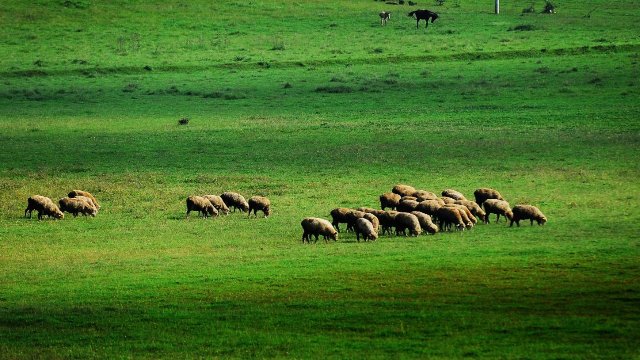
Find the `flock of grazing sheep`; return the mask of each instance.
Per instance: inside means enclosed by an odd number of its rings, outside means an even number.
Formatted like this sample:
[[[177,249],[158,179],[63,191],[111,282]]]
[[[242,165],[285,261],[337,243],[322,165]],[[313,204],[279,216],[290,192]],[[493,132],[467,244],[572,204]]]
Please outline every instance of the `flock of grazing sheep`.
[[[346,224],[346,231],[354,231],[358,242],[361,236],[364,241],[377,240],[380,234],[392,234],[392,228],[397,234],[417,236],[424,232],[434,234],[440,231],[463,230],[471,228],[479,221],[489,224],[489,214],[496,214],[497,223],[502,215],[513,226],[514,221],[519,227],[521,220],[530,220],[532,226],[534,220],[540,225],[544,225],[548,219],[537,207],[530,205],[517,205],[512,208],[497,190],[486,188],[480,188],[474,191],[475,201],[468,200],[462,193],[452,189],[443,190],[440,196],[428,191],[416,189],[407,185],[395,185],[391,192],[385,193],[379,196],[381,209],[362,207],[356,209],[342,208],[335,208],[330,213],[332,221],[320,218],[310,217],[304,218],[301,223],[303,229],[302,242],[310,243],[313,236],[317,242],[319,236],[323,236],[326,242],[330,239],[337,241],[340,223]],[[204,218],[217,216],[221,213],[228,214],[231,208],[257,216],[257,211],[262,211],[265,218],[271,214],[271,204],[268,198],[260,196],[252,196],[248,201],[240,194],[233,192],[225,192],[220,195],[189,196],[186,200],[186,218],[192,210],[200,213]],[[72,190],[67,197],[61,198],[57,205],[49,198],[37,194],[28,198],[24,216],[31,216],[33,211],[37,210],[39,221],[44,215],[58,219],[64,218],[64,212],[72,213],[75,218],[78,214],[95,216],[100,208],[96,199],[91,193],[80,190]]]
[[[361,235],[364,241],[378,239],[380,233],[391,235],[394,227],[396,235],[406,235],[407,229],[412,236],[417,236],[424,232],[432,234],[445,230],[462,230],[471,228],[479,221],[489,224],[489,214],[496,214],[496,223],[501,216],[510,221],[510,227],[514,222],[519,226],[521,220],[530,220],[532,226],[534,220],[540,225],[544,225],[548,219],[537,207],[530,205],[517,205],[512,208],[497,190],[486,188],[480,188],[474,191],[475,201],[468,200],[462,193],[452,189],[443,190],[440,196],[426,190],[419,190],[407,185],[396,185],[391,192],[380,195],[380,209],[361,207],[356,209],[336,208],[330,212],[332,222],[321,218],[309,217],[302,220],[301,225],[303,229],[302,242],[309,243],[312,237],[317,241],[319,236],[323,236],[325,240],[337,241],[340,223],[346,224],[346,231],[353,230],[359,242]]]

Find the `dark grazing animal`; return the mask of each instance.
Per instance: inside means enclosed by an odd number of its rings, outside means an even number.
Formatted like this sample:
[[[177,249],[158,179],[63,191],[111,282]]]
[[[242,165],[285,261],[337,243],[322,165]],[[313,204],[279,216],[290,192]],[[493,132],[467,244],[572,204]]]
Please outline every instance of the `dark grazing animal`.
[[[419,21],[424,19],[426,23],[425,28],[429,27],[428,26],[429,20],[430,18],[432,24],[439,16],[438,14],[429,10],[421,9],[418,10],[416,10],[409,13],[408,16],[413,17],[416,19],[416,28],[419,28]]]
[[[381,20],[381,24],[382,26],[386,25],[387,22],[390,18],[391,13],[386,11],[383,11],[379,13],[379,15]]]

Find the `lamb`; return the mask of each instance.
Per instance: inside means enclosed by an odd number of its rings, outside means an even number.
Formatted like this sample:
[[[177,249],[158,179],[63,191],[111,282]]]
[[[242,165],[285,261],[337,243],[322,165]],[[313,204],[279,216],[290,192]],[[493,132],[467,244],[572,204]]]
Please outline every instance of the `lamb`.
[[[84,196],[90,198],[97,210],[99,210],[101,207],[98,203],[95,197],[90,193],[86,191],[80,190],[72,190],[68,195],[69,198],[74,198],[78,196]]]
[[[420,201],[437,199],[438,197],[437,195],[431,192],[423,190],[417,190],[411,195],[415,197],[416,197],[417,201],[421,202]]]
[[[465,230],[465,225],[461,216],[460,210],[456,208],[448,207],[443,206],[438,210],[436,214],[438,218],[440,227],[442,230],[451,229],[451,226],[454,225],[460,230]]]
[[[467,200],[463,194],[453,189],[446,189],[442,191],[442,196],[444,196],[452,198],[456,200]]]
[[[347,223],[348,225],[348,221],[347,214],[353,211],[352,209],[346,208],[334,208],[330,213],[332,220],[331,224],[333,225],[338,232],[340,232],[339,225],[341,223]],[[348,227],[347,225],[347,229],[348,231]]]
[[[540,225],[544,225],[547,221],[546,217],[537,207],[530,205],[517,205],[512,208],[513,218],[511,219],[510,228],[514,222],[519,226],[519,221],[529,219],[532,226],[534,220]]]
[[[474,191],[475,200],[478,205],[482,206],[485,200],[489,199],[493,199],[504,200],[504,199],[500,193],[496,190],[489,188],[479,188]]]
[[[401,199],[401,196],[395,193],[391,192],[392,193],[385,193],[381,195],[380,194],[379,200],[380,198],[381,209],[384,210],[388,207],[392,209],[393,211],[397,207]]]
[[[468,208],[473,215],[482,221],[485,221],[486,214],[485,212],[476,202],[468,200],[456,200],[455,204],[458,204],[463,205]]]
[[[211,203],[216,209],[217,210],[225,215],[227,215],[230,211],[224,201],[220,196],[216,195],[205,195],[201,196],[203,197],[210,201]]]
[[[262,211],[266,219],[270,214],[270,201],[268,198],[260,196],[254,196],[249,199],[248,204],[249,208],[247,210],[250,217],[252,210],[257,218],[257,211]]]
[[[75,218],[80,213],[84,215],[84,216],[89,215],[95,217],[97,210],[93,204],[88,197],[77,197],[75,198],[66,197],[59,199],[59,207],[61,211],[71,213]]]
[[[189,196],[186,200],[186,206],[187,208],[186,217],[188,217],[191,211],[197,211],[202,214],[204,218],[211,216],[218,216],[218,212],[214,206],[212,205],[210,201],[203,197],[199,196]]]
[[[29,215],[31,219],[33,210],[35,210],[38,212],[37,216],[38,220],[42,220],[42,216],[46,215],[50,217],[54,217],[56,219],[63,219],[64,215],[59,209],[53,202],[50,198],[44,196],[38,195],[33,195],[27,199],[28,204],[25,210],[25,218],[28,211]]]
[[[410,196],[417,191],[414,187],[407,185],[400,184],[393,187],[392,192],[401,196]]]
[[[493,213],[497,214],[496,222],[498,222],[500,215],[502,215],[509,220],[513,220],[513,213],[508,202],[503,200],[493,199],[488,199],[483,202],[483,206],[486,212],[485,223],[489,223],[489,214]]]
[[[399,203],[399,204],[397,208],[398,211],[403,212],[410,212],[416,210],[416,208],[419,204],[417,201],[413,200],[404,200]]]
[[[220,196],[224,202],[228,207],[234,207],[234,213],[238,208],[242,212],[248,212],[249,206],[245,198],[241,195],[237,193],[233,192],[223,192]]]
[[[433,234],[437,233],[439,229],[438,226],[433,223],[431,218],[429,215],[419,211],[413,211],[410,213],[414,215],[417,217],[420,224],[421,228],[427,231],[428,233]]]
[[[354,227],[358,243],[360,240],[360,235],[362,234],[364,241],[370,240],[374,241],[378,239],[378,234],[376,229],[374,225],[370,221],[364,218],[357,219]]]
[[[302,242],[305,243],[305,241],[310,244],[311,236],[315,236],[315,241],[317,242],[319,234],[323,236],[326,243],[329,238],[337,242],[338,233],[335,229],[330,222],[324,219],[311,217],[307,217],[301,221],[301,225],[303,229]]]
[[[395,217],[394,223],[396,228],[396,235],[399,235],[401,233],[406,236],[405,230],[409,228],[411,235],[416,236],[420,235],[422,232],[418,218],[414,215],[410,213],[399,212]]]

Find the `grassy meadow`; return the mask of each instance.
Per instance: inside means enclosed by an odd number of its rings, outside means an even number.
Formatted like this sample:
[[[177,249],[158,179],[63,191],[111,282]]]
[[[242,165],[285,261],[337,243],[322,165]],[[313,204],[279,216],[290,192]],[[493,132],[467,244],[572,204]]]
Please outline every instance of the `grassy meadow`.
[[[532,1],[503,1],[501,15],[494,15],[491,1],[446,0],[442,6],[417,1],[442,16],[426,30],[405,14],[416,7],[366,0],[236,1],[48,1],[0,3],[0,186],[0,358],[382,358],[627,359],[640,357],[640,120],[640,5],[635,1],[556,1],[557,14],[539,14],[545,2],[534,2],[537,13],[522,14]],[[511,204],[528,203],[538,206],[550,219],[545,226],[508,227],[504,222],[478,225],[473,230],[416,237],[382,236],[377,242],[356,242],[354,233],[341,233],[338,242],[302,245],[300,219],[309,216],[325,217],[336,207],[379,206],[378,196],[400,182],[435,192],[452,187],[471,197],[477,187],[495,187]],[[237,213],[209,220],[183,217],[188,194],[219,194],[224,190],[269,197],[274,207],[270,219]],[[74,189],[89,190],[103,205],[96,218],[66,216],[60,221],[23,218],[27,197],[38,193],[56,200]],[[391,21],[382,28],[377,13],[391,10]],[[185,127],[177,124],[184,116],[191,120]]]

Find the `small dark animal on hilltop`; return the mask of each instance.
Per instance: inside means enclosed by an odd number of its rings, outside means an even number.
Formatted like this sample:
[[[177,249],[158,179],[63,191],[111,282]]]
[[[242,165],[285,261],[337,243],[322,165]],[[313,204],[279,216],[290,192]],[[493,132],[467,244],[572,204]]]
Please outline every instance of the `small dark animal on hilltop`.
[[[390,18],[391,13],[386,11],[383,11],[379,13],[379,15],[381,20],[381,24],[382,26],[386,25],[387,22]]]
[[[419,28],[419,21],[424,19],[426,23],[425,28],[427,28],[430,19],[432,24],[433,22],[440,16],[436,13],[429,10],[421,9],[420,10],[416,10],[409,13],[408,16],[413,17],[416,19],[416,27]]]

